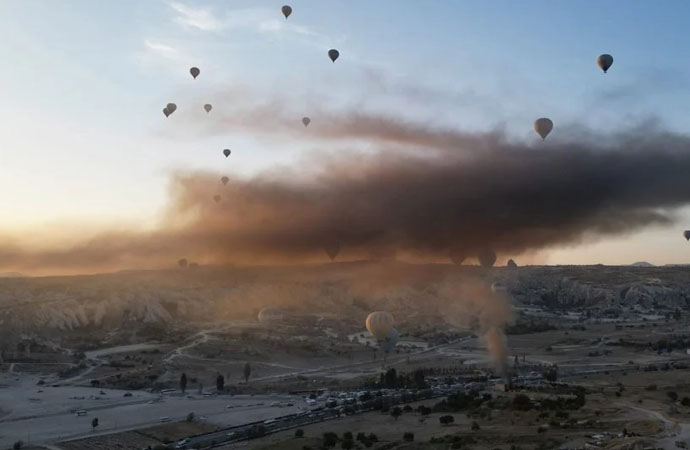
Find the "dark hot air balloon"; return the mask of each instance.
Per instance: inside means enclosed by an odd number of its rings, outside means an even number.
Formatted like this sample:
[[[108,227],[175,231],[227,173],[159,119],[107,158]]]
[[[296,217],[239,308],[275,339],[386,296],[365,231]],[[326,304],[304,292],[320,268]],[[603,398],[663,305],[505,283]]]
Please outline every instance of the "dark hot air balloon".
[[[334,62],[339,58],[339,51],[335,49],[331,49],[328,51],[328,55],[330,59]]]
[[[613,58],[611,55],[607,54],[602,54],[597,58],[597,62],[598,66],[602,69],[604,73],[607,73],[607,70],[612,66],[613,62]]]
[[[224,149],[223,151],[223,155],[224,154],[226,158],[231,154],[231,151],[228,149]]]
[[[282,6],[281,10],[286,19],[290,16],[292,12],[292,8],[288,5],[283,5],[285,6]]]
[[[200,73],[200,69],[196,67],[192,67],[191,69],[190,67],[190,74],[194,77],[192,78],[196,79]]]

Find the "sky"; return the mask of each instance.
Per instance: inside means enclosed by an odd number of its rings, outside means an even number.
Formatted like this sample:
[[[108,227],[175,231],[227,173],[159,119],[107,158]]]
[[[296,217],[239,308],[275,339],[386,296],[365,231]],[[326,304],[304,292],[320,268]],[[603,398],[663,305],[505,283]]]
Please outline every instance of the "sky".
[[[501,130],[519,142],[538,140],[531,127],[536,117],[548,116],[556,123],[554,131],[581,126],[606,134],[649,122],[683,136],[690,125],[690,38],[686,31],[689,2],[666,0],[662,8],[653,2],[630,0],[623,6],[618,1],[445,1],[291,0],[293,14],[285,21],[280,11],[281,3],[260,0],[180,1],[165,0],[102,2],[87,0],[39,1],[1,0],[0,5],[0,55],[5,67],[0,76],[0,227],[7,236],[32,235],[34,244],[57,239],[75,239],[75,228],[84,236],[106,229],[154,229],[169,202],[172,172],[201,170],[250,177],[263,172],[306,163],[305,155],[328,150],[328,138],[307,138],[299,131],[301,115],[312,116],[310,128],[322,126],[317,111],[359,111],[371,115],[392,113],[401,120],[475,133]],[[690,262],[690,248],[680,236],[683,228],[690,228],[690,209],[679,210],[677,223],[654,225],[615,236],[591,238],[523,255],[524,262],[559,264],[605,263],[626,264],[641,260],[658,264]],[[234,111],[239,105],[258,103],[295,114],[295,131],[279,136],[255,126],[200,132],[181,123],[195,114],[203,119],[202,104],[213,103],[211,115]],[[614,67],[604,76],[594,62],[601,52],[614,55]],[[167,102],[176,102],[179,110],[166,120],[161,111]],[[340,49],[341,58],[333,65],[326,55],[329,48]],[[366,152],[370,144],[354,136],[350,145]],[[198,66],[202,73],[195,81],[188,73],[190,66]],[[232,148],[233,155],[226,160],[221,154],[223,148]]]

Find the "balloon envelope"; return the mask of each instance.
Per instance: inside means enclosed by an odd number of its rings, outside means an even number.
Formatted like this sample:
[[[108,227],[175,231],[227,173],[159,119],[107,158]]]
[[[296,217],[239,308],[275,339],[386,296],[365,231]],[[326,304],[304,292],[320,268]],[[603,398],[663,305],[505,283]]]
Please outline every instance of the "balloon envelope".
[[[224,149],[223,151],[223,155],[224,153],[225,157],[228,157],[231,153],[232,152],[228,149]]]
[[[335,49],[332,49],[328,51],[328,55],[330,59],[334,62],[338,59],[339,55],[339,51]]]
[[[331,260],[332,261],[336,258],[339,253],[340,249],[340,243],[338,242],[333,242],[328,244],[323,248]]]
[[[496,255],[493,251],[489,250],[487,250],[478,255],[478,259],[482,267],[487,268],[488,268],[492,267],[496,260]]]
[[[507,268],[514,269],[518,267],[516,263],[513,259],[511,259],[507,262],[506,266]]]
[[[282,6],[281,10],[286,19],[290,16],[292,12],[292,8],[288,5],[283,5],[285,6]]]
[[[386,338],[394,327],[394,318],[389,312],[383,311],[377,311],[369,314],[365,322],[367,330],[379,341]]]
[[[302,122],[306,128],[309,124],[310,124],[311,120],[309,117],[303,117]]]
[[[200,73],[200,69],[196,67],[192,67],[190,70],[190,74],[192,75],[195,80]]]
[[[188,260],[185,258],[181,258],[183,259],[178,260],[178,266],[181,268],[186,268],[188,265]]]
[[[683,236],[687,239],[685,240],[690,240],[690,230],[685,230],[683,234]]]
[[[597,62],[598,66],[602,69],[604,73],[606,73],[613,63],[613,58],[611,55],[607,54],[602,54],[597,58]]]
[[[217,203],[221,200],[221,196],[219,195],[215,195],[213,198],[216,203]]]
[[[553,127],[553,123],[550,119],[546,118],[538,118],[534,123],[534,129],[544,140],[548,134],[552,131]]]
[[[169,117],[170,113],[167,107],[165,108],[163,108],[163,112],[166,117]]]
[[[281,310],[276,308],[262,308],[258,315],[258,321],[265,324],[279,322],[283,320],[283,314]]]
[[[223,176],[221,179],[221,180],[223,184],[223,185],[227,185],[228,181],[229,183],[229,178],[227,176]]]
[[[208,114],[212,109],[212,105],[210,104],[206,104],[204,105],[204,109]]]
[[[171,115],[177,108],[176,104],[172,103],[168,103],[166,106],[166,107]]]

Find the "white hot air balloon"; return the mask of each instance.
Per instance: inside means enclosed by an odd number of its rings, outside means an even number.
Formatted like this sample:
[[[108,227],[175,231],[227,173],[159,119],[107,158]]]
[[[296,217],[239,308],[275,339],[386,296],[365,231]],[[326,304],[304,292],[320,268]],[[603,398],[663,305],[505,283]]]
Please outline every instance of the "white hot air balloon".
[[[544,140],[553,129],[553,123],[550,119],[546,118],[538,118],[534,123],[534,129],[537,134]]]
[[[282,310],[275,308],[264,308],[259,311],[258,317],[258,321],[263,324],[267,324],[281,322],[284,316]]]
[[[394,327],[394,318],[389,312],[383,311],[376,311],[368,315],[365,324],[368,331],[379,341],[386,338]]]

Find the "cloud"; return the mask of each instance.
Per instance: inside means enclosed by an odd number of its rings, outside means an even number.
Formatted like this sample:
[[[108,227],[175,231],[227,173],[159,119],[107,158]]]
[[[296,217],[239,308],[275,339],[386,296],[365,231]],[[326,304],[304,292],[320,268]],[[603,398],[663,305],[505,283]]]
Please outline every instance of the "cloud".
[[[195,28],[204,31],[218,31],[222,29],[223,25],[222,21],[217,18],[211,10],[203,8],[190,7],[178,2],[170,2],[169,6],[178,14],[172,19],[178,24],[186,28]]]
[[[173,47],[160,43],[151,41],[149,40],[145,40],[144,44],[147,51],[148,51],[158,56],[168,59],[175,60],[179,59],[179,53],[177,49]]]

